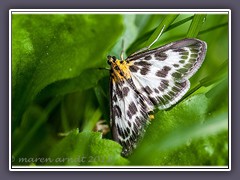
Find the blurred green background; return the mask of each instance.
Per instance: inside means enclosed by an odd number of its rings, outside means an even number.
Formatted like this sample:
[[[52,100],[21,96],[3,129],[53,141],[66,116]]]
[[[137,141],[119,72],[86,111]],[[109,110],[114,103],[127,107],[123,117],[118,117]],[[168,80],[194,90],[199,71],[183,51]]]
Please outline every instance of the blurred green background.
[[[130,14],[119,15],[95,14],[66,14],[50,15],[12,14],[12,107],[11,130],[12,137],[11,148],[13,165],[125,165],[192,166],[197,165],[210,166],[228,165],[229,143],[228,138],[228,68],[229,61],[228,14],[153,14],[140,14],[136,15]],[[164,26],[164,31],[159,40],[154,44],[153,48],[170,42],[188,37],[198,38],[208,43],[208,48],[205,60],[199,71],[191,79],[191,89],[183,99],[175,106],[165,111],[156,111],[155,117],[147,129],[144,139],[130,157],[126,158],[121,157],[121,146],[111,140],[111,133],[103,134],[94,130],[97,122],[105,119],[105,124],[109,124],[109,71],[99,68],[108,68],[106,61],[106,55],[114,55],[118,57],[121,51],[121,43],[123,38],[125,45],[125,57],[138,50],[151,44]]]

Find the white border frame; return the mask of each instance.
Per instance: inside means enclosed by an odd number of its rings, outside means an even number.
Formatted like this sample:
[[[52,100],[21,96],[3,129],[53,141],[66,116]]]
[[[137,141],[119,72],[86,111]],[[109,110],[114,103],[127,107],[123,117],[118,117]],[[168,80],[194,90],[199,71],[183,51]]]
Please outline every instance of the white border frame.
[[[9,154],[9,170],[12,171],[231,171],[231,10],[229,9],[173,9],[10,9],[9,12],[9,92]],[[12,85],[11,78],[12,67],[11,60],[12,62],[11,49],[11,44],[12,40],[11,38],[12,28],[11,23],[12,14],[67,14],[165,14],[174,13],[187,14],[191,13],[204,14],[228,14],[229,16],[229,79],[229,122],[228,120],[229,126],[228,132],[229,134],[229,166],[13,166],[11,165],[12,161],[11,146],[11,106],[11,89],[12,91],[11,83]]]

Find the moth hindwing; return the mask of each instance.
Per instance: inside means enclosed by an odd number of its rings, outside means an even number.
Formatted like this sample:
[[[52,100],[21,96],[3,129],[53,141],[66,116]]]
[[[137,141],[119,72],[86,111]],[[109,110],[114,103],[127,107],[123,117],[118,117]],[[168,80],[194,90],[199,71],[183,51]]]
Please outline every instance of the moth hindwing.
[[[154,49],[136,53],[130,56],[125,60],[119,60],[115,57],[108,56],[108,62],[111,67],[110,72],[110,92],[111,96],[110,101],[110,114],[113,139],[123,146],[122,155],[125,156],[130,155],[143,135],[150,118],[150,115],[156,107],[161,110],[166,109],[177,103],[186,93],[190,86],[189,78],[200,68],[204,60],[207,48],[207,44],[201,40],[195,39],[183,39]]]

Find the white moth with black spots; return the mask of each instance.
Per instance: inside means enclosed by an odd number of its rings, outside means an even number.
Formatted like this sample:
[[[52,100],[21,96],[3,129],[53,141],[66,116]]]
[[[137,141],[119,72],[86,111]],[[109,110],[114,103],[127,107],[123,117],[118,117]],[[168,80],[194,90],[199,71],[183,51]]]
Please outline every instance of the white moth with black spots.
[[[110,124],[112,128],[113,139],[123,146],[122,155],[125,156],[130,155],[143,135],[145,131],[146,126],[149,122],[150,117],[155,108],[157,108],[161,110],[166,109],[177,103],[186,93],[190,87],[190,83],[188,79],[200,68],[204,60],[207,48],[207,44],[201,40],[195,39],[183,39],[157,48],[152,50],[147,50],[135,53],[131,55],[125,60],[119,60],[115,57],[108,56],[108,63],[111,67],[110,72],[110,92],[111,96],[110,115],[111,120]]]

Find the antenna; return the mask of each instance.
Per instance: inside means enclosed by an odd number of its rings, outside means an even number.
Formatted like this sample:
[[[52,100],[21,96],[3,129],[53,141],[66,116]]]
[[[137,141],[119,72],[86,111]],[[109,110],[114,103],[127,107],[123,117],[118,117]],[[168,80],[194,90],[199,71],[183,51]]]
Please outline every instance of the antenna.
[[[120,56],[121,60],[124,60],[123,53],[124,55],[124,39],[122,39],[122,50]]]

